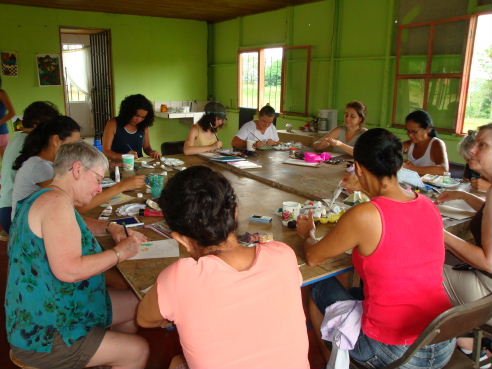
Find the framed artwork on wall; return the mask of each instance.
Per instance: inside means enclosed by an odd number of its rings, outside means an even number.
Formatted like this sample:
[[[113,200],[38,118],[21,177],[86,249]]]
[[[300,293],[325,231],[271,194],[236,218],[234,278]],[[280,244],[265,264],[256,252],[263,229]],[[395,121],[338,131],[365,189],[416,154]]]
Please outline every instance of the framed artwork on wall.
[[[15,52],[6,52],[2,51],[0,54],[1,62],[1,70],[2,76],[15,77],[19,76],[18,75],[18,66],[17,53]]]
[[[60,54],[37,54],[36,59],[38,70],[38,80],[40,86],[57,86],[61,85],[60,64]]]

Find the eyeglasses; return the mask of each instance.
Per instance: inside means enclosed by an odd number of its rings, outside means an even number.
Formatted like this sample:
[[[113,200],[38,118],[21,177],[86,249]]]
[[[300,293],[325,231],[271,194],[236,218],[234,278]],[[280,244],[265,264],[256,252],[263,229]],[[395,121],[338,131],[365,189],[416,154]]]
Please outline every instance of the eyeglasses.
[[[97,179],[98,185],[102,185],[104,178],[104,176],[103,176],[91,169],[87,167],[83,167],[87,170],[91,172],[95,175],[96,179]]]
[[[406,129],[407,134],[411,135],[410,134],[416,135],[414,134],[416,134],[422,130],[422,128],[421,128],[417,130],[412,130]]]
[[[146,114],[145,116],[139,115],[137,112],[136,114],[135,112],[134,117],[136,117],[144,119],[146,118]]]

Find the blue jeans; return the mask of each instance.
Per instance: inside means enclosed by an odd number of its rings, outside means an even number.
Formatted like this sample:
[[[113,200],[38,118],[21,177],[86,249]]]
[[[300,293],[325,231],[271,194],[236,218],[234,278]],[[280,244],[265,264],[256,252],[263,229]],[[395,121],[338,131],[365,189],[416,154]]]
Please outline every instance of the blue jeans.
[[[380,368],[390,364],[402,357],[410,345],[391,345],[382,343],[367,336],[361,331],[357,342],[353,350],[349,352],[351,358],[359,362],[368,368]],[[455,347],[455,339],[436,344],[425,346],[416,353],[409,362],[399,368],[410,369],[418,369],[422,368],[441,369],[450,359]],[[353,300],[358,300],[363,299],[360,289],[352,289],[348,291],[340,284],[336,278],[330,278],[312,285],[312,297],[321,312],[324,313],[326,307],[338,301]]]

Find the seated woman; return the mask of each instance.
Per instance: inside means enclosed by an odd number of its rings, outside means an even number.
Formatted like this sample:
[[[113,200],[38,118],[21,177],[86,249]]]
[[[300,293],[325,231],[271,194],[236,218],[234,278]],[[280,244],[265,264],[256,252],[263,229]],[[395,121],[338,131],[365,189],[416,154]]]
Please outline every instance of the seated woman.
[[[365,104],[359,101],[348,102],[345,109],[344,120],[345,126],[334,128],[325,136],[314,142],[313,146],[315,150],[320,151],[326,149],[333,152],[344,153],[351,155],[353,155],[353,147],[359,136],[367,130],[363,125],[366,119],[367,111]]]
[[[162,271],[155,285],[145,296],[138,308],[137,321],[142,327],[159,327],[168,319],[176,324],[184,354],[190,368],[308,368],[308,342],[300,291],[301,277],[293,250],[285,244],[273,241],[250,248],[243,247],[239,244],[235,234],[237,227],[237,198],[229,182],[221,175],[204,166],[194,166],[176,174],[165,187],[158,202],[172,231],[172,237],[185,247],[191,257],[182,258]]]
[[[161,155],[158,151],[153,150],[150,143],[149,127],[152,126],[154,119],[154,110],[150,101],[144,95],[139,94],[127,96],[121,103],[118,116],[108,121],[103,132],[103,153],[111,160],[120,160],[123,154],[132,154],[136,157],[143,157],[142,150],[149,156],[155,159],[159,159]]]
[[[471,157],[470,150],[475,144],[477,132],[473,130],[469,130],[467,136],[463,138],[459,145],[459,152],[462,157],[467,161],[464,171],[463,176],[463,180],[470,181],[472,189],[481,192],[487,192],[491,185],[492,184],[488,181],[477,172],[471,169],[468,163]]]
[[[17,171],[14,182],[11,205],[12,205],[11,217],[14,218],[17,202],[25,198],[41,188],[49,184],[54,176],[52,163],[61,145],[66,143],[73,142],[80,140],[80,127],[74,120],[69,117],[63,116],[58,116],[48,121],[38,125],[26,138],[20,154],[14,163],[13,169]],[[96,195],[90,202],[83,205],[77,205],[78,210],[83,213],[109,200],[121,192],[141,188],[145,186],[145,176],[141,175],[128,178]]]
[[[407,159],[402,167],[415,171],[421,175],[428,174],[442,175],[449,170],[449,165],[445,143],[437,137],[437,134],[433,125],[432,119],[428,113],[422,110],[417,110],[407,115],[405,121],[406,131],[410,140],[403,142],[403,152],[408,154],[408,161]]]
[[[489,186],[485,201],[475,195],[461,191],[447,191],[438,196],[438,202],[445,202],[450,200],[459,199],[465,200],[470,206],[478,211],[470,223],[470,230],[475,240],[474,244],[459,238],[450,233],[445,231],[445,247],[462,260],[474,268],[456,269],[448,265],[444,265],[445,287],[453,303],[457,305],[476,300],[492,293],[492,190]],[[488,181],[492,181],[492,123],[479,128],[475,144],[469,151],[471,156],[468,162],[472,170],[476,171]],[[466,345],[460,338],[459,345],[470,350],[472,344]]]
[[[217,137],[217,131],[223,126],[226,119],[226,110],[223,104],[216,102],[210,102],[205,105],[205,114],[197,123],[191,127],[187,140],[185,141],[183,150],[185,155],[190,155],[209,152],[222,148],[223,144]]]
[[[19,155],[26,139],[28,135],[37,125],[45,122],[59,115],[59,113],[55,105],[49,102],[38,101],[29,105],[24,111],[22,123],[23,127],[22,131],[17,133],[10,141],[6,149],[3,158],[0,179],[0,223],[3,229],[8,233],[11,225],[12,199],[12,194],[16,172],[12,167],[15,160]]]
[[[101,191],[101,181],[108,166],[107,158],[95,148],[82,142],[62,145],[54,162],[55,176],[50,186],[30,196],[19,209],[11,229],[9,247],[9,271],[5,301],[7,336],[14,355],[31,367],[57,369],[109,366],[123,368],[144,368],[148,357],[148,345],[144,339],[134,334],[137,328],[134,322],[135,311],[138,301],[131,291],[108,291],[102,272],[136,254],[139,249],[139,244],[147,240],[141,233],[130,231],[128,238],[122,227],[116,224],[97,220],[84,221],[73,206],[87,203],[97,193]],[[113,249],[103,251],[93,235],[102,236],[109,233],[117,244]]]
[[[79,141],[80,139],[80,127],[72,118],[65,116],[58,116],[48,121],[39,125],[27,136],[20,154],[14,162],[13,169],[17,171],[15,178],[12,196],[12,219],[14,218],[18,201],[26,198],[34,192],[51,183],[54,175],[53,168],[53,162],[59,149],[62,144]]]
[[[359,137],[354,148],[355,172],[364,191],[371,197],[371,201],[355,206],[342,216],[334,229],[317,243],[315,236],[315,227],[312,216],[299,216],[297,234],[303,238],[308,265],[315,265],[351,249],[354,266],[364,282],[364,295],[361,332],[354,348],[349,354],[352,358],[373,368],[383,367],[400,358],[434,318],[452,306],[443,286],[444,243],[442,218],[437,208],[427,197],[403,190],[398,182],[397,173],[403,162],[402,145],[398,138],[385,129],[378,128],[367,131]],[[312,308],[313,324],[322,319],[320,312],[324,312],[326,307],[340,300],[352,300],[357,299],[343,288],[336,278],[330,278],[312,286],[312,296],[319,310]],[[450,358],[456,343],[452,340],[422,348],[409,364],[414,368],[442,368]],[[425,218],[425,228],[421,225]]]
[[[280,144],[280,140],[277,133],[276,127],[272,124],[275,118],[275,109],[268,104],[259,110],[259,119],[248,122],[243,125],[235,136],[232,141],[232,147],[240,149],[247,149],[247,141],[255,141],[254,146],[256,148],[260,148],[266,146],[275,146]]]

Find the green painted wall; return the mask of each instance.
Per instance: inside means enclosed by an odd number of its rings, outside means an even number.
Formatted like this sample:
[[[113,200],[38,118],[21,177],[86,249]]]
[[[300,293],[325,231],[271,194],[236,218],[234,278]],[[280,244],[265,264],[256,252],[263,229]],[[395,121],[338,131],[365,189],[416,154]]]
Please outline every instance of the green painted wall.
[[[393,102],[395,33],[397,29],[395,10],[397,2],[393,0],[375,0],[371,1],[349,0],[326,0],[240,18],[211,25],[213,36],[211,59],[209,63],[209,78],[213,81],[211,94],[217,99],[233,109],[229,114],[231,124],[221,133],[226,137],[232,136],[237,128],[232,121],[232,117],[237,123],[237,104],[238,100],[237,83],[237,55],[239,50],[257,47],[292,46],[312,45],[312,53],[310,101],[309,115],[316,115],[319,109],[339,109],[338,122],[342,125],[344,105],[350,100],[362,100],[368,107],[368,116],[367,125],[371,127],[380,126],[389,127]],[[457,152],[456,145],[461,138],[450,134],[440,136],[446,141],[450,160],[463,162]],[[278,127],[283,128],[287,122],[299,127],[305,124],[311,117],[296,117],[280,116]],[[441,60],[442,63],[456,63],[452,56]],[[391,129],[402,138],[406,137],[403,130]],[[443,122],[440,126],[447,127],[449,122]],[[444,8],[446,2],[441,0]]]
[[[136,93],[142,93],[152,101],[195,100],[205,100],[207,96],[207,22],[165,18],[134,16],[103,13],[70,11],[0,4],[0,51],[17,51],[19,63],[19,74],[17,78],[3,77],[3,87],[9,94],[16,110],[20,115],[26,106],[36,100],[48,100],[54,102],[64,112],[63,91],[61,86],[38,87],[35,54],[40,53],[60,53],[59,26],[111,29],[115,104],[115,109],[119,109],[119,103],[125,96]],[[164,140],[184,139],[190,127],[177,121],[157,118],[150,132],[153,148],[158,149]]]

